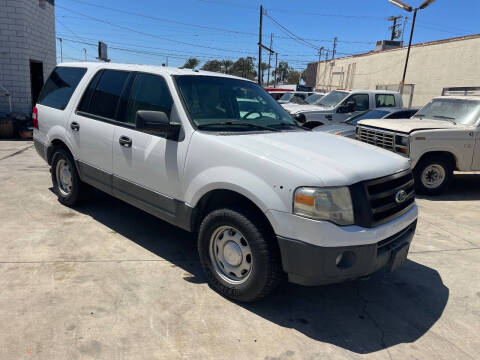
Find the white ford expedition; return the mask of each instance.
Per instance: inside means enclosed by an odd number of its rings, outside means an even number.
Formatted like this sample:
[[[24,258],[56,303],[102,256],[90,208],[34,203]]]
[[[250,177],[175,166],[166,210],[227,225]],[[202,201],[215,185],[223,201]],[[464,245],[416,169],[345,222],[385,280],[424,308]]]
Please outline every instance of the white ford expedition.
[[[480,170],[480,96],[441,96],[434,99],[421,109],[411,119],[369,120],[361,120],[357,126],[357,139],[398,153],[410,158],[415,180],[416,187],[418,192],[432,195],[438,194],[444,191],[452,179],[454,170],[463,171],[471,171]]]
[[[402,108],[403,102],[400,93],[396,92],[380,90],[334,90],[321,98],[314,104],[303,105],[297,104],[288,104],[282,105],[294,119],[305,127],[312,129],[319,126],[340,123],[352,116],[370,110],[382,107]]]
[[[213,287],[227,296],[240,301],[252,301],[269,293],[286,273],[290,281],[305,285],[327,284],[366,276],[381,269],[393,270],[405,260],[416,227],[417,209],[413,194],[413,180],[408,160],[390,152],[350,139],[305,130],[297,125],[271,96],[252,81],[222,74],[161,67],[95,63],[59,64],[46,83],[33,112],[35,145],[38,152],[51,166],[53,186],[60,202],[70,207],[80,201],[87,184],[104,191],[168,222],[197,234],[199,257],[207,278]]]

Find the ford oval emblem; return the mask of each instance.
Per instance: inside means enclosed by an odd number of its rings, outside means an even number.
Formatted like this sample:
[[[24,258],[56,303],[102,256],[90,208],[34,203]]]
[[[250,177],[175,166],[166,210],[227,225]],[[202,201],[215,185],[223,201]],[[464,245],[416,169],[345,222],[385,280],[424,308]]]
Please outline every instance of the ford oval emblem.
[[[407,192],[406,191],[402,189],[403,190],[399,190],[395,195],[395,201],[400,204],[401,203],[402,203],[406,200],[407,196]]]

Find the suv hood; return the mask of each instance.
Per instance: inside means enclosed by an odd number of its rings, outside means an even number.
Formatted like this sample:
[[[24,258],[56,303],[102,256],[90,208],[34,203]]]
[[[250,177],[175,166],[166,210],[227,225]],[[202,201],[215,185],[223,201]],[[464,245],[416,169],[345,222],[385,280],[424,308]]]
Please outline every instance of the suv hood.
[[[295,114],[301,112],[324,111],[332,110],[331,109],[331,108],[319,106],[317,105],[309,105],[293,104],[287,103],[289,104],[282,104],[285,110],[291,114]]]
[[[416,130],[439,129],[458,128],[461,124],[456,125],[448,121],[431,119],[409,118],[411,119],[386,119],[364,120],[359,121],[357,125],[364,125],[373,127],[383,129],[389,130],[397,132],[410,133]]]
[[[320,186],[337,186],[350,185],[365,180],[389,175],[409,168],[409,163],[407,159],[386,150],[348,138],[317,132],[302,132],[287,132],[230,136],[220,136],[216,138],[227,146],[233,146],[256,156],[285,162],[318,178],[321,182]],[[297,184],[301,186],[315,185],[317,184]]]

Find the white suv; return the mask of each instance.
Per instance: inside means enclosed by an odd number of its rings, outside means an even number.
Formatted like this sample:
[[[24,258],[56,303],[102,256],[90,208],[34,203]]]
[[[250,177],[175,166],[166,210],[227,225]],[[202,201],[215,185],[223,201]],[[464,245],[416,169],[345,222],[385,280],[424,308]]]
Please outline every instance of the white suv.
[[[231,298],[242,301],[253,301],[269,293],[286,273],[290,281],[306,285],[327,284],[365,276],[381,269],[393,270],[405,260],[416,227],[417,209],[413,194],[413,181],[408,161],[400,156],[353,140],[305,130],[297,125],[271,96],[253,82],[232,76],[184,69],[133,65],[93,63],[59,64],[46,83],[34,111],[34,140],[37,151],[50,164],[54,188],[61,203],[71,206],[80,201],[87,183],[181,228],[198,234],[198,251],[207,279],[215,289]]]

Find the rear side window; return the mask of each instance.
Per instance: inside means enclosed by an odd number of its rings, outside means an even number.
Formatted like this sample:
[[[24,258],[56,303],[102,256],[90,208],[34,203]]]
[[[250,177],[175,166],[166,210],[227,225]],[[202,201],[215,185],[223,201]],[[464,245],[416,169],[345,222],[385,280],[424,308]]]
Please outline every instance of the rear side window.
[[[90,102],[88,113],[110,119],[115,119],[115,115],[119,99],[126,81],[130,72],[111,70],[105,70],[99,80]]]
[[[99,79],[104,71],[98,71],[94,77],[90,82],[87,88],[84,93],[80,104],[78,108],[79,111],[88,112],[89,110],[90,102]]]
[[[390,94],[377,94],[375,95],[376,107],[394,107],[396,106],[395,102],[395,98],[394,95]]]
[[[163,111],[170,117],[173,101],[167,85],[165,81],[162,77],[150,74],[139,73],[136,77],[131,90],[126,110],[126,121],[129,123],[135,124],[136,116],[136,112],[140,110]]]
[[[39,96],[38,103],[39,104],[61,110],[65,109],[73,93],[86,72],[87,68],[67,67],[57,67],[51,74],[44,86]]]

